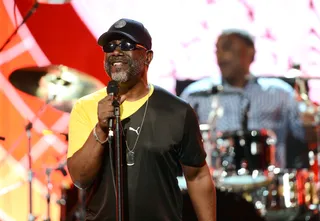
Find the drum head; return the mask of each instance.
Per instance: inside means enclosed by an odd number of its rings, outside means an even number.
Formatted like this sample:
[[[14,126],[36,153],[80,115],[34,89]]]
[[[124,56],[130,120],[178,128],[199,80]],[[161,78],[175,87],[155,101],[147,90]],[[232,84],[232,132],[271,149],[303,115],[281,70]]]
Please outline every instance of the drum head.
[[[252,190],[258,188],[268,185],[271,181],[268,177],[261,175],[257,176],[254,178],[250,175],[243,175],[239,176],[235,175],[234,176],[230,176],[222,178],[219,182],[221,186],[221,188],[225,188],[231,190],[235,192]]]

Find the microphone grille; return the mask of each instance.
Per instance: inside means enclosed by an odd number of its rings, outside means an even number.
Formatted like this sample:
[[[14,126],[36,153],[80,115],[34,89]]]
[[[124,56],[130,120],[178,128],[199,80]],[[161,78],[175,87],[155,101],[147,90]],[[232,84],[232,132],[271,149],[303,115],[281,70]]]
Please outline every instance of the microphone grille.
[[[107,88],[107,93],[109,94],[113,93],[111,94],[116,95],[119,93],[119,89],[118,82],[117,82],[113,80],[112,80],[110,81],[109,82]]]

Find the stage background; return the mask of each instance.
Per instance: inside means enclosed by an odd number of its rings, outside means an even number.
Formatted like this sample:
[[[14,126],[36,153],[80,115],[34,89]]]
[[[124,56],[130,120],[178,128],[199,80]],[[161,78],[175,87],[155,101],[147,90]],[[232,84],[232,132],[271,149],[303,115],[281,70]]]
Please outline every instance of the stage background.
[[[220,77],[215,58],[215,43],[218,35],[224,28],[244,28],[255,36],[257,54],[251,72],[258,76],[284,76],[293,63],[300,63],[304,76],[320,76],[320,1],[312,0],[246,0],[165,0],[159,1],[137,0],[75,0],[70,3],[61,5],[53,5],[41,4],[0,54],[0,136],[5,137],[5,141],[0,141],[0,220],[27,220],[28,209],[27,172],[27,140],[25,125],[31,120],[33,124],[32,135],[32,145],[33,167],[35,173],[34,186],[34,214],[42,218],[46,213],[45,194],[45,168],[55,166],[64,161],[67,148],[67,141],[61,133],[67,133],[69,114],[47,106],[39,116],[35,116],[44,104],[42,100],[17,90],[7,80],[14,70],[29,66],[43,66],[51,64],[62,64],[78,70],[95,77],[105,84],[109,81],[103,69],[103,53],[96,43],[96,39],[114,22],[123,17],[141,20],[149,30],[153,38],[154,59],[150,67],[149,81],[174,93],[177,80],[195,80],[207,76]],[[0,5],[0,45],[1,47],[35,2],[28,0],[1,0]],[[69,177],[63,177],[60,172],[52,173],[53,191],[51,207],[52,211],[52,220],[59,220],[60,207],[54,202],[60,197],[61,185],[67,186],[71,184]],[[320,82],[310,82],[311,98],[315,101],[320,101]],[[56,133],[44,133],[45,130],[51,130]]]

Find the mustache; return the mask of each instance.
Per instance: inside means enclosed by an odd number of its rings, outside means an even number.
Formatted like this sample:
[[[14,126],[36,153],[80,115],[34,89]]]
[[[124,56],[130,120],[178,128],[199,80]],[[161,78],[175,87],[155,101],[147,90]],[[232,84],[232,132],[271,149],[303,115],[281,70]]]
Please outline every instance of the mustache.
[[[131,59],[127,58],[123,56],[112,56],[108,58],[107,62],[110,64],[112,64],[118,62],[126,63],[130,63]]]

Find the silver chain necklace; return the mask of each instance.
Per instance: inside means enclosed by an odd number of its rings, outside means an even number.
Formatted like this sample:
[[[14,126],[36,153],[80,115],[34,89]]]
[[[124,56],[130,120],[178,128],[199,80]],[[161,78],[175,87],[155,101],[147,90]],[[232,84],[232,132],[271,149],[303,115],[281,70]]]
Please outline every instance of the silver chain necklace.
[[[141,123],[140,128],[140,132],[137,133],[137,135],[133,148],[130,150],[126,139],[125,141],[127,148],[126,158],[127,162],[127,166],[133,166],[134,164],[134,157],[135,153],[134,151],[136,147],[139,137],[142,131],[142,129],[146,115],[148,107],[149,97],[149,91],[148,93],[148,97],[147,99],[145,108],[143,117]]]

